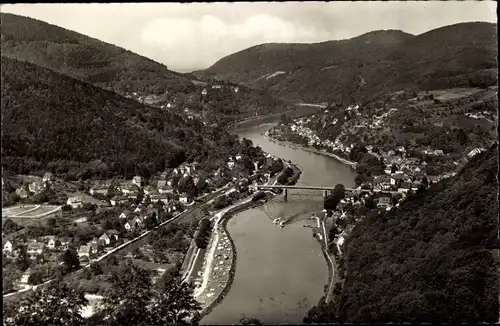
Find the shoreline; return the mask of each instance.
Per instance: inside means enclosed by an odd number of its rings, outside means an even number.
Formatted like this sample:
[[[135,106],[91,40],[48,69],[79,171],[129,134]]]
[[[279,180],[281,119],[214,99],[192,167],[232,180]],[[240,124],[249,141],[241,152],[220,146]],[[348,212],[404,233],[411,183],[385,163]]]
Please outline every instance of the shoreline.
[[[353,162],[343,158],[335,154],[324,151],[319,150],[305,147],[288,141],[284,141],[278,140],[269,136],[267,132],[266,133],[262,135],[268,140],[270,141],[286,147],[289,147],[294,149],[298,149],[314,153],[320,155],[327,156],[335,159],[340,162],[349,166],[353,169],[355,169],[357,162]]]
[[[250,205],[246,206],[247,203],[242,203],[242,205],[235,207],[231,210],[227,212],[222,216],[221,221],[221,227],[227,235],[232,249],[233,257],[231,266],[229,272],[228,282],[217,298],[209,305],[200,312],[200,321],[206,316],[210,314],[216,306],[218,306],[225,298],[231,287],[234,280],[236,269],[237,253],[235,245],[233,239],[231,235],[227,229],[227,224],[232,217],[241,212],[250,209],[257,207],[266,203],[268,201],[260,200],[255,202],[249,202]]]

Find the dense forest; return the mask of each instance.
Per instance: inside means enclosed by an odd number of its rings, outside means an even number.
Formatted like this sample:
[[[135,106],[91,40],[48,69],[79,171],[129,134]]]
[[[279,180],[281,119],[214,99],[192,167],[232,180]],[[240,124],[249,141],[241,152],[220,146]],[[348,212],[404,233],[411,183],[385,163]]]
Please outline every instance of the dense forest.
[[[20,60],[27,61],[72,77],[95,84],[120,93],[130,92],[137,92],[145,94],[184,93],[195,91],[195,86],[190,79],[182,74],[168,70],[166,66],[127,50],[75,32],[31,18],[1,13],[1,46],[2,56],[6,56]]]
[[[2,57],[2,94],[1,102],[2,124],[2,166],[15,173],[28,173],[41,170],[49,170],[69,179],[89,178],[94,173],[106,178],[119,174],[131,178],[135,172],[145,176],[161,171],[166,167],[174,167],[185,161],[197,160],[210,170],[225,162],[229,155],[234,155],[242,149],[236,136],[230,135],[222,129],[206,127],[196,120],[186,120],[175,114],[122,97],[112,92],[28,63]]]
[[[199,76],[224,78],[256,88],[268,90],[273,94],[280,97],[312,102],[341,101],[347,103],[373,97],[380,94],[408,88],[416,90],[456,87],[482,87],[495,85],[497,64],[496,25],[491,23],[473,22],[457,24],[440,28],[415,36],[397,30],[375,31],[347,40],[307,44],[266,44],[258,45],[223,58],[206,70],[195,72]]]
[[[371,214],[353,229],[353,233],[344,245],[341,267],[346,275],[342,289],[338,291],[334,304],[315,307],[307,316],[306,321],[326,321],[346,323],[372,322],[377,323],[398,322],[459,323],[497,323],[499,316],[498,248],[498,149],[495,145],[488,150],[474,157],[456,176],[433,185],[426,191],[413,195],[406,200],[400,208],[387,212]]]

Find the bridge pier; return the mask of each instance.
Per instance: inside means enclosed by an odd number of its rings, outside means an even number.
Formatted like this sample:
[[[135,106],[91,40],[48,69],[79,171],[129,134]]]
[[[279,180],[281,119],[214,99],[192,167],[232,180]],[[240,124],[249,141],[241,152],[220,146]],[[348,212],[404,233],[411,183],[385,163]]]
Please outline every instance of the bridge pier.
[[[287,201],[288,193],[288,189],[284,188],[286,189],[283,189],[284,196],[284,200]]]

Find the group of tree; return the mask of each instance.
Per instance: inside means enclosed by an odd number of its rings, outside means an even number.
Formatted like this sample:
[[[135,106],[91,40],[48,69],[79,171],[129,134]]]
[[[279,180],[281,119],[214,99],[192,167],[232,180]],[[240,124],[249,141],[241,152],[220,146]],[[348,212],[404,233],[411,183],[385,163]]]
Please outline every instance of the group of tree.
[[[207,247],[208,239],[210,236],[212,230],[212,225],[211,221],[207,218],[205,218],[201,220],[199,225],[199,229],[195,237],[195,243],[199,249],[200,248],[204,249]]]
[[[344,197],[345,199],[345,186],[342,184],[337,184],[331,194],[327,196],[324,200],[324,209],[331,210],[335,210],[337,206]]]
[[[82,310],[88,303],[82,292],[73,288],[64,282],[59,283],[53,282],[35,289],[32,294],[23,298],[18,302],[4,306],[4,325],[79,325],[83,326],[100,325],[142,325],[146,326],[163,325],[182,325],[197,324],[201,308],[199,303],[193,298],[193,285],[181,282],[179,277],[166,273],[165,277],[169,280],[157,282],[156,286],[153,285],[151,273],[130,262],[124,262],[115,267],[110,276],[111,287],[104,295],[102,306],[92,318],[83,318]]]

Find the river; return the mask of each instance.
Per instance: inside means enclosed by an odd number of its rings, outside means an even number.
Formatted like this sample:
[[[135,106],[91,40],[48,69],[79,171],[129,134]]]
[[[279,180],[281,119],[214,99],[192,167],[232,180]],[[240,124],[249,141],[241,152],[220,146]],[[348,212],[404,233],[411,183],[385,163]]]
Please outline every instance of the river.
[[[289,191],[287,203],[282,196],[278,196],[263,206],[238,213],[228,221],[227,228],[233,239],[237,253],[236,272],[231,288],[223,301],[208,315],[202,319],[202,324],[237,324],[242,316],[257,318],[267,324],[290,323],[300,323],[308,310],[315,305],[324,293],[324,287],[328,282],[328,268],[319,243],[312,235],[311,229],[302,226],[312,222],[304,220],[308,213],[322,208],[322,194],[318,191]],[[267,152],[297,164],[303,172],[297,185],[333,186],[340,182],[347,187],[354,186],[355,173],[350,167],[341,163],[330,157],[279,145],[268,140],[262,134],[276,123],[260,123],[241,126],[233,131],[240,136],[247,138]],[[292,222],[282,229],[274,225],[271,220],[278,216]]]

